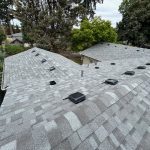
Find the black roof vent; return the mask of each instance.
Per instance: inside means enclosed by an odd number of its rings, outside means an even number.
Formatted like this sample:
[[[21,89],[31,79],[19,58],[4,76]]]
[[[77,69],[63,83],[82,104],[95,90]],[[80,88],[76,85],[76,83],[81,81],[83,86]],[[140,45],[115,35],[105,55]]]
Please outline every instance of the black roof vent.
[[[47,61],[46,59],[42,59],[41,63],[43,63]]]
[[[135,72],[133,71],[127,71],[123,74],[128,75],[130,75],[131,76],[135,74]]]
[[[117,47],[116,45],[115,47]]]
[[[138,52],[141,50],[136,50]]]
[[[86,96],[83,94],[79,92],[75,92],[77,93],[74,93],[70,95],[69,95],[68,99],[74,103],[77,104],[85,100],[86,100]]]
[[[146,65],[150,65],[150,63],[146,63]]]
[[[55,85],[57,83],[54,81],[50,81],[49,84],[51,85]]]
[[[53,65],[52,68],[51,66],[49,70],[52,71],[56,69]]]
[[[146,66],[138,66],[137,69],[146,69]]]
[[[96,66],[95,69],[99,69],[100,68]]]
[[[38,53],[34,56],[39,56],[41,54]]]
[[[124,48],[127,49],[127,47]]]
[[[115,63],[111,63],[111,65],[115,65]]]
[[[111,44],[108,43],[107,45],[109,46]]]
[[[32,53],[36,52],[37,51],[33,50]]]
[[[106,84],[115,85],[118,83],[118,80],[114,79],[108,79],[107,80],[106,79],[104,83]]]

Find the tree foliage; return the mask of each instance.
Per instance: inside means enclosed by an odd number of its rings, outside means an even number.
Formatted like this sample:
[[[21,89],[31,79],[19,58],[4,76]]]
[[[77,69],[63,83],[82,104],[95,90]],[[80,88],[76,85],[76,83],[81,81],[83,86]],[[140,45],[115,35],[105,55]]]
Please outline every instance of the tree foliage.
[[[87,17],[88,16],[93,17],[96,4],[102,2],[102,0],[69,0],[71,1],[65,0],[17,0],[15,4],[16,6],[15,15],[22,23],[22,24],[25,40],[37,43],[39,45],[46,47],[51,50],[57,51],[66,49],[67,43],[68,43],[72,28],[74,24],[77,24],[79,19],[82,20],[82,19]]]
[[[13,2],[12,0],[1,0],[0,3],[0,21],[4,21],[2,22],[8,23],[10,20],[10,15],[9,17],[10,13],[10,8],[9,8],[11,4],[12,6]]]
[[[72,32],[72,49],[76,51],[80,51],[93,45],[102,42],[116,42],[117,38],[117,34],[114,28],[112,26],[111,28],[111,23],[108,21],[102,20],[101,18],[97,17],[90,22],[88,19],[87,21],[87,19],[81,22],[81,26],[80,29],[74,29]]]
[[[121,12],[123,16],[123,18],[121,22],[120,21],[117,27],[118,29],[119,39],[125,41],[127,41],[133,45],[138,46],[143,46],[147,43],[150,43],[150,5],[150,1],[148,0],[123,0],[123,1],[119,9],[120,13]]]

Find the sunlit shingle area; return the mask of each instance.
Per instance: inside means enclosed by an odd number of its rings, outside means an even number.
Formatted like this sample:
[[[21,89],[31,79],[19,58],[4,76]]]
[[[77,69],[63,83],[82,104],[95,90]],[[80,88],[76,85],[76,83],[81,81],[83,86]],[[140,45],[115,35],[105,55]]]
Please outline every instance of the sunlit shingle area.
[[[81,66],[57,54],[55,54],[36,48],[34,48],[24,52],[5,59],[4,82],[4,87],[8,85],[6,94],[0,110],[0,150],[5,150],[9,149],[18,150],[85,150],[98,150],[139,149],[148,150],[150,146],[149,142],[150,136],[150,113],[149,109],[150,103],[150,66],[145,64],[150,62],[150,58],[149,55],[144,55],[140,58],[127,58],[123,60],[111,60],[99,62],[96,64],[83,65]],[[68,99],[65,99],[71,94],[76,92],[82,93],[86,96],[86,100],[82,101],[81,103],[75,104]],[[110,85],[103,82],[108,79],[115,79],[119,82],[115,85]],[[133,76],[125,75],[125,71],[133,71],[136,73]],[[45,70],[53,65],[56,69],[51,72]],[[56,81],[56,85],[50,85],[49,82],[54,80]],[[139,66],[146,66],[146,69],[135,69]],[[32,52],[32,50],[36,50],[40,55],[35,57],[36,52]],[[45,59],[48,61],[41,63],[41,59]],[[81,70],[83,70],[83,76],[81,76]],[[20,71],[15,71],[18,67]],[[111,65],[111,63],[115,63],[115,65]],[[97,65],[98,69],[94,69]],[[19,58],[21,57],[23,61]]]

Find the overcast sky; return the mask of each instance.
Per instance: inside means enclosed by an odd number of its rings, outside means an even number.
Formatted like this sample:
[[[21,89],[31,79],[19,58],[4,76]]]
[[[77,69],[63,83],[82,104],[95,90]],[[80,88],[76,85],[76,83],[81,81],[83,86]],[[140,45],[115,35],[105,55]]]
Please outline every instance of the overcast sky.
[[[123,0],[104,0],[104,3],[102,4],[97,5],[96,14],[96,16],[101,16],[102,19],[110,20],[112,22],[112,26],[115,27],[116,27],[116,23],[120,21],[121,21],[122,17],[122,16],[118,11],[118,9],[122,1]],[[20,24],[19,21],[15,20],[14,19],[14,24],[18,24],[18,25]]]
[[[112,22],[112,26],[115,27],[116,27],[116,23],[120,21],[121,21],[122,17],[122,16],[119,12],[118,10],[120,5],[122,1],[123,0],[104,0],[104,3],[97,6],[96,13],[97,16],[101,16],[102,19],[110,20]]]

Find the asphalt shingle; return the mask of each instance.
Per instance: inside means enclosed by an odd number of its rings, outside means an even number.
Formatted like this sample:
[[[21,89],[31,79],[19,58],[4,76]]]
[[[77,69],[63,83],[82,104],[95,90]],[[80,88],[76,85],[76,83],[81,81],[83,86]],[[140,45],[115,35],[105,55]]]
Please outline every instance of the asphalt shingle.
[[[149,110],[150,102],[149,98],[150,88],[150,68],[148,67],[144,70],[139,70],[135,69],[137,66],[142,65],[148,62],[149,56],[144,55],[140,58],[132,58],[124,60],[113,60],[117,64],[114,66],[110,65],[111,61],[98,62],[97,66],[101,69],[95,69],[95,64],[90,64],[87,68],[86,64],[81,66],[57,54],[55,54],[36,48],[34,48],[14,56],[5,59],[4,81],[3,88],[7,86],[7,91],[4,100],[0,109],[0,150],[12,149],[17,150],[38,149],[36,150],[60,149],[69,150],[80,149],[84,150],[111,149],[142,149],[147,150],[150,146],[149,142],[150,124],[150,114]],[[77,91],[86,94],[86,100],[76,105],[67,99],[63,100],[65,98],[69,95]],[[104,84],[104,81],[109,78],[116,78],[120,82],[114,86]],[[135,76],[126,76],[121,74],[130,69],[135,70]],[[36,58],[31,51],[35,50],[41,54]],[[50,80],[55,80],[57,84],[53,86],[48,85]],[[47,69],[51,66],[55,66],[57,69],[50,72]],[[41,59],[45,59],[48,61],[42,64],[40,63]],[[81,70],[84,70],[84,76],[81,78]]]

